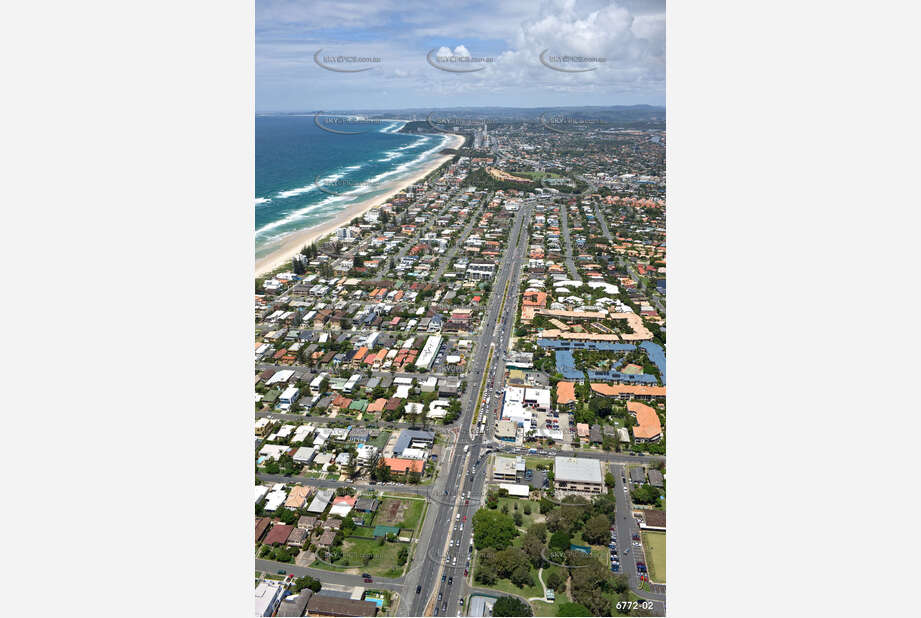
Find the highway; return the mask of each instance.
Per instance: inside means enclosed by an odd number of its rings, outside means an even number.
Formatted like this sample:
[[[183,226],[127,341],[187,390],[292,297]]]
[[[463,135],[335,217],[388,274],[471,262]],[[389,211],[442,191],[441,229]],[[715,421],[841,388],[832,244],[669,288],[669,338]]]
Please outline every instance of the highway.
[[[523,206],[515,215],[507,247],[493,283],[463,398],[460,421],[456,428],[457,440],[450,459],[433,489],[423,531],[413,557],[412,567],[406,577],[405,592],[395,613],[400,616],[456,615],[466,559],[472,527],[471,517],[480,502],[485,475],[482,465],[477,467],[475,476],[468,473],[480,456],[479,435],[475,442],[471,436],[471,424],[490,352],[494,353],[493,363],[501,363],[501,354],[508,340],[497,339],[493,326],[500,322],[500,310],[507,295],[517,297],[517,286],[513,289],[510,281],[517,278],[528,237],[524,224],[531,214],[531,206]],[[459,524],[464,524],[463,531],[454,531]],[[472,498],[461,498],[467,492],[473,493]],[[503,329],[505,338],[511,330]],[[453,578],[450,586],[447,578]]]

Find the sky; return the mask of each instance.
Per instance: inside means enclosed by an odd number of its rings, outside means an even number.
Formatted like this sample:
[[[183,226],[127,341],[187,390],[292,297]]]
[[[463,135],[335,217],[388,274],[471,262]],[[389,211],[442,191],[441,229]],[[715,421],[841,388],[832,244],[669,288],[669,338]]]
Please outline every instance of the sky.
[[[459,0],[446,3],[429,0],[318,0],[256,0],[256,111],[260,112],[484,106],[521,107],[601,105],[665,104],[665,0]]]

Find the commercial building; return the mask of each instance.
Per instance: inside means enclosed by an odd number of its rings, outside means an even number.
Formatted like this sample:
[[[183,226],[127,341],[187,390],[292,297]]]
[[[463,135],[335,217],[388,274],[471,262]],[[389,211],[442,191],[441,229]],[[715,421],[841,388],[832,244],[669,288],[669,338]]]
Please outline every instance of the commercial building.
[[[517,482],[516,460],[514,458],[497,456],[494,461],[493,470],[493,479],[496,481],[502,481]]]
[[[272,615],[278,607],[286,588],[281,582],[270,580],[262,580],[255,589],[255,616],[263,617]]]
[[[427,340],[416,362],[415,363],[416,367],[420,367],[429,370],[440,348],[442,341],[442,335],[430,335]]]
[[[348,617],[371,617],[375,616],[378,608],[377,604],[372,602],[338,597],[314,594],[307,603],[307,616]]]
[[[566,457],[556,457],[554,466],[555,484],[562,491],[594,494],[598,494],[604,491],[603,473],[600,461],[593,459]]]
[[[511,420],[500,420],[497,424],[495,432],[495,437],[500,440],[508,442],[515,442],[517,431],[517,424]]]

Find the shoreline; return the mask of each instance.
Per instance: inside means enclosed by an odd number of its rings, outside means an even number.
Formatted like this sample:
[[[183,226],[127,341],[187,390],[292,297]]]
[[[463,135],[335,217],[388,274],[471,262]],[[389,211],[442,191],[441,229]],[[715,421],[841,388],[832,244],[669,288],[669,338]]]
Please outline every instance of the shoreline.
[[[386,188],[383,194],[360,201],[345,208],[329,220],[310,227],[292,232],[279,242],[279,246],[269,254],[255,260],[255,276],[258,277],[275,269],[287,262],[305,246],[333,233],[338,229],[347,225],[351,220],[384,203],[395,195],[421,180],[450,159],[454,155],[441,155],[435,157],[417,172],[403,178],[384,185]],[[464,142],[464,135],[450,134],[453,140],[444,146],[444,149],[458,149]]]

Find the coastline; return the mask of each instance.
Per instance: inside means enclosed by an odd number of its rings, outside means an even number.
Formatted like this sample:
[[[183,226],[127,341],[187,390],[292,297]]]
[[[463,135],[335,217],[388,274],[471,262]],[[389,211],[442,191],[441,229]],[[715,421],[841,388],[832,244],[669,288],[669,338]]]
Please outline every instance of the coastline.
[[[263,257],[255,260],[255,276],[259,276],[275,269],[287,262],[305,246],[333,233],[339,228],[345,226],[353,219],[382,204],[400,192],[419,181],[450,159],[454,155],[440,155],[435,157],[417,172],[404,178],[387,183],[383,194],[353,204],[344,209],[331,219],[311,227],[293,232],[286,236],[275,250]],[[452,140],[443,148],[457,149],[464,143],[464,136],[451,133]]]

